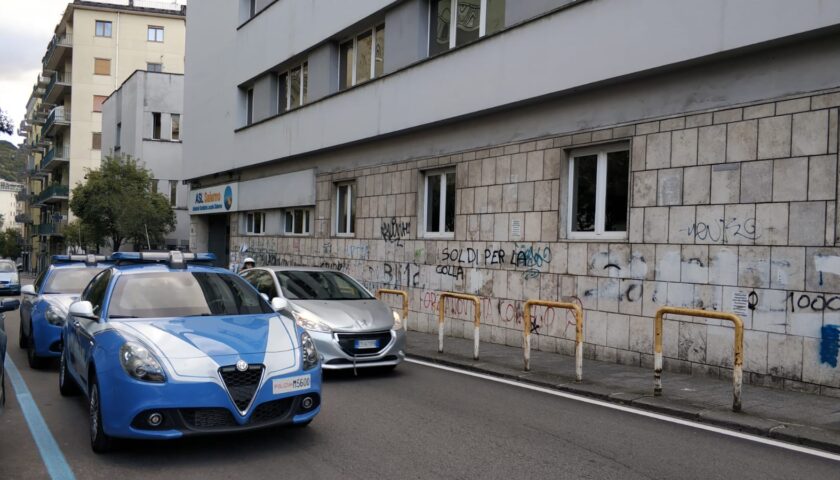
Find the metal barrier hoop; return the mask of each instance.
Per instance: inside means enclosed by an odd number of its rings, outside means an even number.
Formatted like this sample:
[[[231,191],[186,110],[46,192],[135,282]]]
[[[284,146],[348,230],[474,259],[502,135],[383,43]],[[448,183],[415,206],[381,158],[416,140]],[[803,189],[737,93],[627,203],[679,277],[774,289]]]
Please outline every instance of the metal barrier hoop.
[[[444,292],[440,294],[438,306],[439,314],[438,320],[439,324],[438,338],[439,336],[439,345],[438,352],[443,353],[444,322],[445,316],[445,302],[447,298],[452,298],[472,301],[474,305],[474,359],[479,360],[479,347],[480,337],[479,333],[480,325],[480,300],[477,296],[450,292]]]
[[[576,325],[575,352],[575,373],[576,381],[580,382],[582,379],[582,360],[583,354],[582,350],[583,340],[583,311],[581,306],[573,303],[538,300],[527,300],[524,306],[524,329],[523,333],[524,341],[524,370],[530,371],[530,356],[531,344],[530,340],[532,320],[531,319],[531,307],[536,306],[541,306],[564,309],[573,311],[575,315]]]
[[[402,321],[403,329],[407,331],[407,318],[409,311],[409,303],[408,294],[406,291],[389,289],[378,289],[375,293],[375,297],[381,301],[382,294],[397,295],[402,297]]]

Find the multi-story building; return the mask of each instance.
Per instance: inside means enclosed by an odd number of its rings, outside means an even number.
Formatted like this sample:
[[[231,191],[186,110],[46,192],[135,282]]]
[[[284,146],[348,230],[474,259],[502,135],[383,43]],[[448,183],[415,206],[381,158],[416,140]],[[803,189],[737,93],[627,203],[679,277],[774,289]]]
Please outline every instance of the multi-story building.
[[[185,111],[184,177],[191,180],[192,247],[219,253],[235,268],[246,254],[262,264],[330,265],[350,273],[370,287],[397,287],[410,292],[409,329],[436,332],[439,293],[446,290],[481,296],[480,337],[485,341],[522,346],[523,302],[535,298],[576,302],[585,309],[585,357],[653,367],[653,315],[662,304],[737,312],[745,322],[745,380],[840,396],[837,337],[840,326],[840,257],[837,203],[838,108],[840,104],[840,3],[814,0],[749,2],[674,0],[631,2],[620,0],[255,0],[206,0],[190,6]],[[724,377],[731,375],[733,330],[728,324],[679,317],[666,319],[664,329],[665,368]],[[541,350],[572,354],[575,327],[563,310],[535,309],[531,345]],[[456,302],[447,306],[446,334],[461,337],[473,336],[471,306]]]
[[[33,123],[40,126],[40,134],[35,143],[45,149],[42,157],[34,166],[33,179],[40,184],[30,204],[40,207],[37,218],[33,218],[32,232],[41,238],[36,260],[42,268],[51,254],[66,251],[62,229],[72,213],[68,207],[71,189],[83,181],[88,170],[98,168],[101,160],[102,138],[102,102],[136,70],[151,70],[183,74],[186,8],[174,2],[137,0],[118,0],[114,2],[75,0],[68,4],[43,57],[43,72],[33,93],[39,103]]]
[[[18,205],[18,193],[23,190],[24,185],[20,183],[0,179],[0,216],[2,216],[2,230],[13,229],[23,233],[23,228],[20,217],[18,216],[21,212]]]
[[[181,132],[183,105],[183,74],[136,71],[102,104],[102,151],[107,154],[127,155],[140,160],[154,175],[152,190],[163,194],[168,197],[176,216],[176,228],[168,234],[163,245],[156,247],[168,250],[186,250],[189,246],[189,215],[187,211],[187,198],[190,187],[182,182],[182,137]]]

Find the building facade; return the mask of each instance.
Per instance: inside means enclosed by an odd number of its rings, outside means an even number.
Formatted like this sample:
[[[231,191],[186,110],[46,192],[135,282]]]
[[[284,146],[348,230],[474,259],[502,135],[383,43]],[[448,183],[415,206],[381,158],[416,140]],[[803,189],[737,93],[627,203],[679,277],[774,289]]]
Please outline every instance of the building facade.
[[[585,309],[585,357],[653,368],[653,316],[660,305],[682,306],[735,312],[744,319],[746,382],[839,396],[838,339],[840,328],[840,254],[836,208],[840,47],[840,3],[767,1],[759,10],[747,3],[721,1],[511,0],[208,1],[190,7],[184,112],[202,121],[185,124],[184,177],[191,180],[192,248],[217,252],[234,270],[246,255],[262,264],[319,265],[342,269],[370,287],[406,288],[410,295],[409,329],[435,333],[440,292],[463,292],[481,296],[481,340],[521,347],[524,301],[535,298],[576,302]],[[664,321],[665,369],[724,377],[731,377],[733,329],[727,323],[678,317]],[[558,309],[535,309],[531,344],[540,350],[573,354],[574,320]],[[446,335],[469,338],[473,335],[471,306],[456,301],[447,305]],[[217,74],[219,64],[231,65],[224,75]]]
[[[24,185],[20,183],[0,179],[0,214],[3,220],[2,225],[2,230],[13,229],[23,234],[22,223],[18,223],[20,219],[19,214],[23,213],[19,206],[18,197],[18,193],[23,190]]]
[[[34,106],[32,124],[39,126],[34,146],[42,152],[33,161],[29,188],[38,194],[32,197],[30,205],[40,207],[32,219],[31,235],[39,237],[33,260],[38,268],[43,268],[48,262],[50,255],[67,251],[62,229],[72,214],[68,207],[71,189],[83,181],[88,170],[99,168],[102,152],[102,102],[136,70],[152,70],[182,74],[184,69],[185,21],[185,8],[173,2],[122,0],[114,2],[99,2],[76,0],[68,4],[43,57],[43,71],[33,92]]]
[[[186,206],[190,187],[182,183],[182,142],[181,127],[183,120],[183,74],[136,71],[102,103],[102,150],[105,155],[127,155],[140,160],[152,173],[154,178],[152,190],[167,196],[175,213],[177,222],[175,230],[169,233],[160,249],[171,250],[186,250],[189,246],[189,217]]]

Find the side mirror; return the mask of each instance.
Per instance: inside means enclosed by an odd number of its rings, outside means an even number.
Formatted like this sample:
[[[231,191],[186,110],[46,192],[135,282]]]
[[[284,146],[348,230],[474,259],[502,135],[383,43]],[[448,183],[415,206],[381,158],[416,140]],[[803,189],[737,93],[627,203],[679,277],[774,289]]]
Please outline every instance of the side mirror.
[[[289,304],[288,299],[279,297],[274,297],[271,301],[271,306],[273,310],[278,311],[284,310],[288,308]]]
[[[97,317],[94,313],[92,304],[88,301],[78,301],[70,305],[69,314],[72,316],[76,317],[92,319],[96,319]]]
[[[34,285],[30,284],[29,285],[25,285],[21,287],[21,294],[26,295],[36,295],[36,293]]]
[[[16,299],[3,299],[0,303],[0,312],[5,312],[19,309],[20,301]]]

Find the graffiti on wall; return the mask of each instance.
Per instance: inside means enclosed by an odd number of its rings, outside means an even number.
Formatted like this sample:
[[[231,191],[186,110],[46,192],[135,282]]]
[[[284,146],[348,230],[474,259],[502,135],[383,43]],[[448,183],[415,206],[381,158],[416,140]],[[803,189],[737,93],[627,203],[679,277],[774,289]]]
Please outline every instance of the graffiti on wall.
[[[536,278],[548,268],[551,261],[551,250],[549,246],[538,246],[526,244],[515,244],[509,252],[503,249],[487,248],[482,250],[471,247],[454,248],[444,247],[441,251],[440,259],[436,269],[436,273],[459,279],[464,279],[464,267],[495,266],[510,265],[517,269],[523,269],[522,275],[525,279]]]
[[[404,246],[402,242],[410,236],[411,222],[400,222],[395,218],[391,218],[390,221],[382,221],[380,232],[383,240],[388,243],[393,243],[399,246]]]
[[[709,223],[701,222],[697,222],[680,231],[686,232],[687,236],[691,237],[695,240],[706,241],[713,243],[717,243],[726,244],[738,238],[738,237],[753,241],[761,237],[757,232],[756,222],[755,218],[749,218],[742,220],[735,218],[722,218],[715,222]]]

